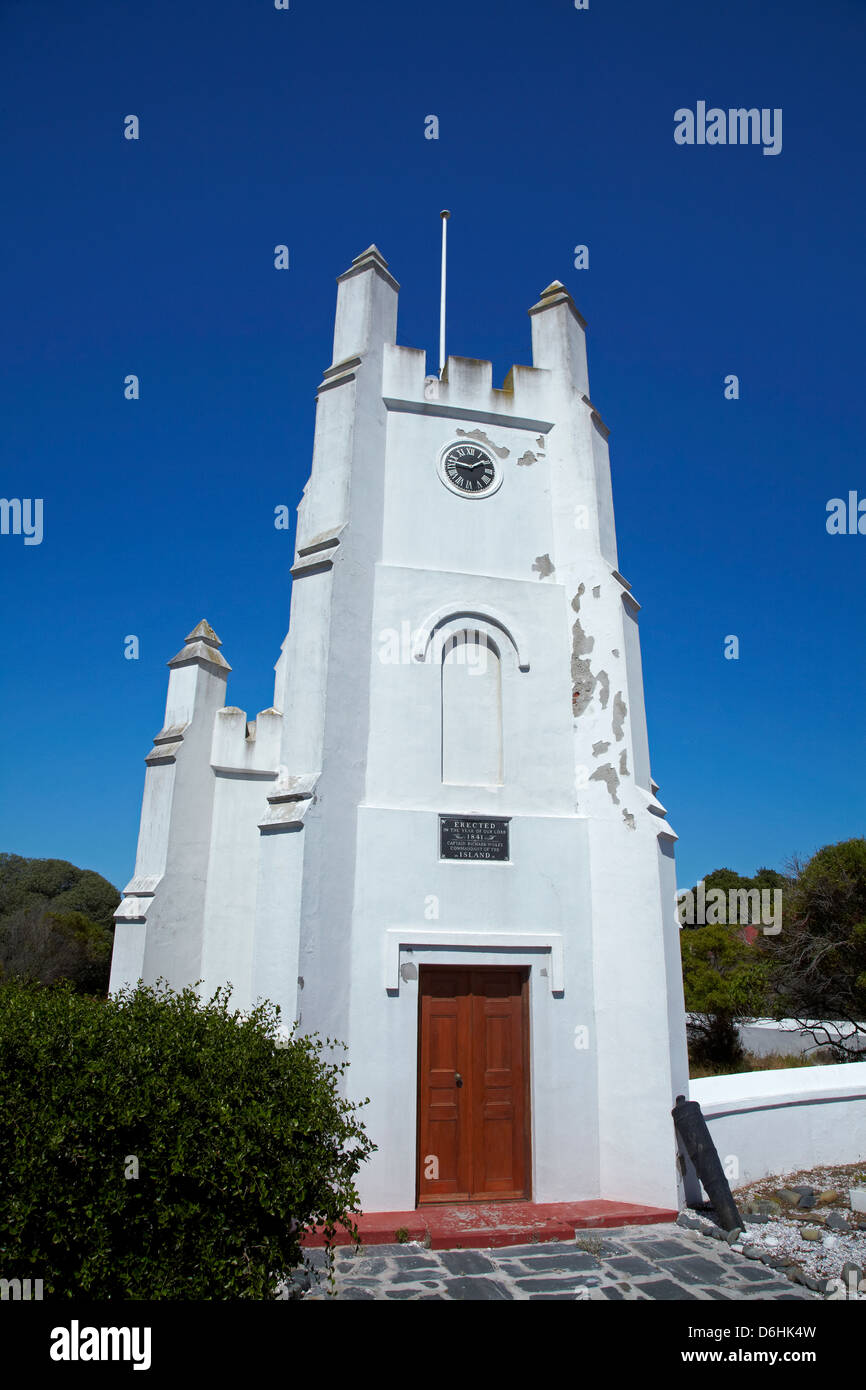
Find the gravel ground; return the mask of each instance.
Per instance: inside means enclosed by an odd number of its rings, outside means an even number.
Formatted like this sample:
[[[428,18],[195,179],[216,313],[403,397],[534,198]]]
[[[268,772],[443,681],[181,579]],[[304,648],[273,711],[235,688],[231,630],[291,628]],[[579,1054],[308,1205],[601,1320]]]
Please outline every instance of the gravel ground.
[[[842,1279],[850,1298],[852,1289],[849,1266],[859,1269],[859,1299],[866,1302],[866,1213],[853,1212],[849,1196],[850,1187],[866,1186],[866,1165],[861,1163],[834,1167],[825,1166],[769,1177],[735,1190],[733,1196],[747,1224],[747,1231],[731,1248],[736,1251],[751,1251],[795,1261],[806,1275],[819,1280]],[[708,1216],[692,1213],[708,1233],[715,1223]]]

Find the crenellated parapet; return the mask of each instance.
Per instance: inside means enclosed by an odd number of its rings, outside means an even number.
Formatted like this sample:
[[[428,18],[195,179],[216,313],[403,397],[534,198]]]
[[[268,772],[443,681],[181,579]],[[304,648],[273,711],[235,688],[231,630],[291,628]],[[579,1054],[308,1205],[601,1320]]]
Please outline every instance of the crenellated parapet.
[[[500,424],[532,429],[545,434],[552,428],[549,393],[551,374],[544,369],[528,366],[512,366],[502,388],[493,387],[491,361],[449,355],[441,379],[427,375],[426,352],[397,345],[386,345],[383,360],[382,395],[389,410]]]
[[[227,706],[217,712],[214,722],[210,761],[215,772],[245,774],[273,778],[277,774],[280,758],[280,743],[283,715],[273,707],[260,712],[255,721],[247,721],[246,712],[240,708]]]
[[[414,408],[418,413],[447,415],[452,418],[468,411],[477,420],[487,415],[522,425],[525,419],[541,428],[552,429],[552,422],[543,423],[545,412],[550,412],[552,385],[559,392],[565,384],[595,413],[589,398],[585,335],[586,323],[563,284],[554,280],[529,310],[532,322],[533,362],[531,366],[516,364],[509,371],[501,388],[493,386],[491,361],[449,355],[441,377],[428,375],[426,352],[388,342],[384,344],[382,393],[390,410]]]

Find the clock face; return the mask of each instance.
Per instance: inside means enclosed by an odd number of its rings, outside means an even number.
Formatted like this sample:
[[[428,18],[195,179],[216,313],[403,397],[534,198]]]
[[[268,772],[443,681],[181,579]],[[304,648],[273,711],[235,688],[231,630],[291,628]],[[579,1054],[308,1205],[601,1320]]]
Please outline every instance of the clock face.
[[[484,449],[473,443],[460,443],[449,446],[444,452],[440,461],[440,474],[443,480],[454,492],[467,497],[476,497],[489,494],[497,489],[501,482],[501,475],[492,456]]]

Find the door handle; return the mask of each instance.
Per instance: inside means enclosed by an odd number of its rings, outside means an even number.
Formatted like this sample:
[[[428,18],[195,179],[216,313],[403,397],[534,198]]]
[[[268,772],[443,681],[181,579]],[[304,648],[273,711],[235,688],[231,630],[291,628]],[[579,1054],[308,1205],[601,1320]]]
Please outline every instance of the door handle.
[[[455,1075],[455,1084],[458,1088],[463,1086],[463,1080],[461,1075],[458,1071]]]

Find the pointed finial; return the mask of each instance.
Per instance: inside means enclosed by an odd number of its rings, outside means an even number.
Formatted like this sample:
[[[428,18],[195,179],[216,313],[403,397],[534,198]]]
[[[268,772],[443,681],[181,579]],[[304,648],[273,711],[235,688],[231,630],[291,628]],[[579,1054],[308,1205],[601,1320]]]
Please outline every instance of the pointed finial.
[[[533,315],[561,304],[567,305],[573,313],[582,327],[586,328],[586,322],[575,304],[571,295],[561,281],[555,279],[542,291],[538,302],[529,309],[529,314]]]
[[[372,270],[390,286],[395,291],[399,291],[399,285],[388,269],[388,263],[375,244],[371,244],[359,255],[354,258],[348,270],[337,277],[337,283],[341,284],[361,274],[365,274]]]
[[[357,266],[365,262],[374,261],[386,269],[388,264],[374,243],[353,260],[352,265]]]
[[[202,619],[194,629],[185,639],[186,644],[201,640],[214,647],[219,648],[222,644],[214,630],[206,620]]]
[[[214,630],[206,620],[202,619],[199,623],[185,639],[185,645],[167,664],[171,669],[192,664],[199,664],[212,667],[221,674],[230,672],[231,668],[218,649],[222,644]]]

